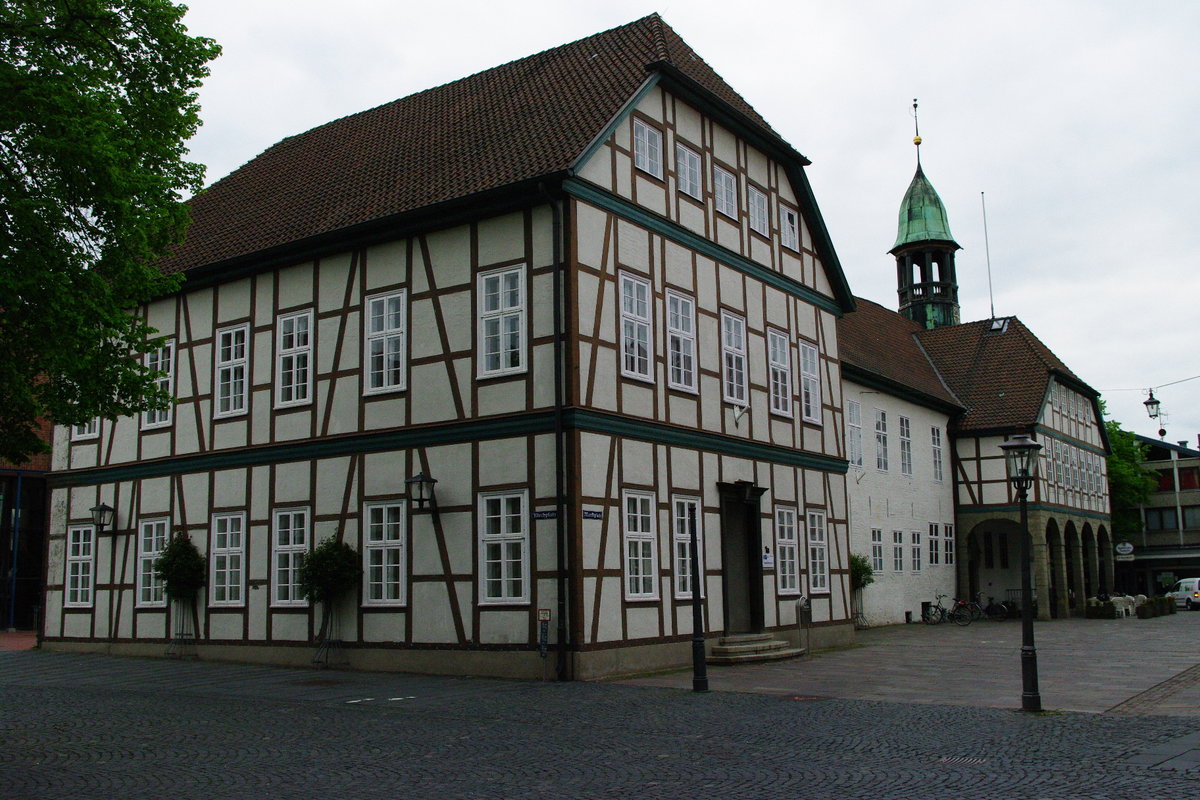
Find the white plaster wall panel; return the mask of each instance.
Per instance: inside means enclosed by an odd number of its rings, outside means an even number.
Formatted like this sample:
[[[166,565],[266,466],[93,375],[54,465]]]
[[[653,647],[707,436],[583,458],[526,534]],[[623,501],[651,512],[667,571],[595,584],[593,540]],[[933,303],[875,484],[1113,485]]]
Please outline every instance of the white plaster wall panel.
[[[807,285],[811,282],[807,280],[803,267],[804,256],[799,255],[788,249],[780,248],[779,269],[786,276],[796,281]]]
[[[653,604],[630,606],[626,609],[627,638],[633,640],[658,636],[662,611],[658,603]],[[669,581],[660,581],[660,595],[665,590],[669,590]]]
[[[269,498],[267,490],[270,480],[270,468],[266,466],[255,466],[248,471],[249,481],[246,487],[247,502],[250,507],[250,515],[252,519],[266,519],[269,512]]]
[[[740,224],[721,214],[715,214],[714,226],[717,243],[735,252],[740,252],[742,248],[741,229]]]
[[[710,402],[701,402],[701,428],[710,431],[722,431],[722,419],[727,412],[725,404],[718,400],[722,395],[721,379],[716,375],[701,375],[699,383],[702,397],[712,398]]]
[[[769,441],[774,444],[790,447],[796,447],[797,424],[793,420],[772,414],[769,421]]]
[[[139,497],[138,514],[142,517],[169,514],[171,510],[171,477],[151,477],[142,480],[139,489]]]
[[[608,146],[601,148],[577,170],[577,175],[581,178],[596,184],[605,189],[612,191],[611,181],[612,177],[611,164],[611,151]]]
[[[348,324],[343,332],[340,318],[330,317],[316,319],[314,326],[315,337],[314,342],[314,350],[316,370],[314,385],[319,384],[325,375],[339,366],[333,362],[338,350],[339,339],[357,339],[359,334]],[[345,340],[341,344],[345,347]]]
[[[297,411],[292,411],[275,415],[274,420],[274,432],[276,441],[288,441],[309,438],[312,432],[312,407],[308,406]]]
[[[720,293],[719,297],[721,305],[743,315],[745,314],[745,281],[741,273],[728,267],[721,266],[718,271],[719,287]],[[719,350],[721,341],[718,334],[716,349]],[[708,310],[716,310],[714,306],[708,306]]]
[[[727,166],[736,167],[739,162],[737,150],[738,140],[729,130],[713,122],[711,128],[713,155]]]
[[[319,262],[316,273],[318,285],[317,313],[322,313],[341,310],[359,302],[357,274],[355,277],[347,303],[347,284],[350,279],[353,254],[349,252],[344,252],[322,258]]]
[[[702,118],[699,112],[689,105],[678,100],[674,100],[672,104],[676,132],[685,139],[695,148],[699,148],[699,144],[702,140]],[[672,151],[671,158],[675,157]]]
[[[746,480],[755,481],[755,461],[729,456],[720,456],[719,461],[719,471],[706,473],[717,476],[715,480],[723,482],[734,482],[738,480]]]
[[[663,267],[664,283],[687,293],[694,293],[693,262],[693,256],[692,251],[668,240],[661,240],[664,245],[665,256]]]
[[[777,502],[795,504],[797,499],[796,490],[796,472],[795,468],[779,464],[770,464],[771,497],[767,502],[773,503]]]
[[[407,260],[407,240],[402,239],[373,246],[367,250],[365,273],[367,291],[372,292],[380,288],[391,287],[406,281],[408,271]]]
[[[620,577],[608,577],[601,580],[601,597],[599,611],[599,624],[594,642],[607,642],[621,640],[623,632],[621,599],[623,590]],[[634,630],[629,629],[629,638],[635,638]],[[590,605],[586,607],[589,614],[595,606]]]
[[[274,297],[275,275],[269,271],[252,277],[254,296],[254,327],[273,326],[276,312]]]
[[[151,459],[164,457],[172,455],[171,440],[169,434],[170,428],[148,431],[142,435],[141,454],[143,459]],[[181,442],[182,445],[188,442]],[[194,444],[192,450],[194,451]]]
[[[57,496],[63,501],[59,507],[59,516],[53,517],[51,531],[57,534],[61,533],[65,530],[65,526],[74,522],[84,522],[91,519],[90,508],[98,504],[96,493],[87,486],[63,491]],[[117,519],[114,523],[114,529],[119,529],[121,524],[125,520]],[[111,498],[104,498],[105,502],[113,503]]]
[[[529,612],[523,608],[519,610],[488,609],[481,611],[479,622],[479,641],[484,644],[509,644],[518,643],[523,644],[529,642]]]
[[[536,379],[532,381],[533,397],[533,408],[546,408],[554,405],[555,399],[554,360],[554,348],[552,344],[543,344],[532,349],[531,370],[532,374]]]
[[[773,163],[760,151],[748,145],[745,149],[745,164],[748,177],[762,187],[769,187],[771,183],[771,175],[773,171]]]
[[[642,173],[638,172],[635,177],[636,183],[636,195],[638,204],[663,216],[669,216],[667,205],[667,195],[663,185],[646,177]]]
[[[250,278],[243,278],[219,285],[216,289],[216,317],[219,325],[234,321],[248,318],[250,314],[250,305],[253,283]]]
[[[274,499],[276,508],[287,504],[296,504],[309,503],[313,500],[312,489],[310,482],[310,462],[306,461],[280,463],[275,466],[274,483]]]
[[[214,293],[212,289],[201,289],[184,295],[185,313],[178,328],[179,335],[178,341],[194,342],[210,338],[213,333],[212,319],[214,306]]]
[[[307,615],[296,613],[274,614],[270,619],[271,639],[285,641],[306,641],[309,637],[309,624]]]
[[[717,264],[712,260],[698,255],[695,260],[696,266],[696,283],[695,292],[698,309],[707,309],[711,310],[717,308]]]
[[[640,382],[626,381],[621,384],[622,412],[627,415],[646,418],[654,418],[654,397],[655,391],[652,386]]]
[[[313,305],[313,279],[311,263],[302,263],[279,269],[278,304],[276,311],[285,310],[297,310]]]
[[[248,480],[249,476],[248,470],[239,468],[235,469],[220,470],[213,473],[212,480],[212,502],[214,508],[238,508],[243,507],[248,503],[249,485]]]
[[[238,640],[242,639],[243,626],[241,614],[224,613],[213,609],[209,614],[209,638],[216,640]]]
[[[333,403],[333,410],[328,416],[328,428],[324,431],[331,435],[358,431],[358,407],[360,382],[358,376],[337,378],[333,381],[332,390],[326,393],[326,403]],[[323,408],[321,417],[323,427],[326,417]]]
[[[159,300],[154,301],[146,305],[146,321],[153,328],[175,339],[175,331],[183,329],[176,314],[176,300],[173,296]]]
[[[655,86],[650,89],[638,102],[635,106],[635,110],[657,121],[661,122],[663,118],[664,93],[661,87]],[[629,125],[625,124],[618,128],[623,132],[620,138],[622,146],[627,148],[631,147],[629,140]]]
[[[773,254],[774,248],[772,242],[761,238],[756,235],[748,235],[749,247],[749,257],[753,260],[761,264],[768,266],[773,266]],[[772,229],[776,228],[776,223],[771,216],[770,223]]]
[[[647,230],[619,218],[616,224],[617,236],[617,261],[623,269],[651,278],[652,286],[657,284],[655,272],[650,268],[649,251],[651,235]]]
[[[583,496],[600,497],[609,497],[609,488],[606,484],[609,458],[613,442],[610,437],[593,433],[581,432],[579,436],[580,468],[580,489]],[[588,525],[590,521],[584,520],[584,526]]]
[[[470,506],[474,501],[469,478],[473,471],[471,458],[472,450],[471,445],[464,443],[429,448],[425,450],[425,457],[429,466],[429,474],[438,479],[437,496],[441,505],[461,505]],[[389,481],[386,485],[393,487],[382,491],[387,492],[405,491],[404,480],[412,476],[406,473],[402,474],[404,461],[404,451],[395,451],[386,455],[382,463],[378,460],[372,463],[374,467],[384,467]],[[412,475],[421,470],[420,462],[414,453]]]
[[[411,587],[411,614],[413,622],[413,641],[419,643],[456,643],[456,636],[449,595],[445,583],[439,582],[415,582]],[[464,624],[469,625],[470,615],[463,618]]]
[[[703,237],[706,233],[706,226],[707,216],[705,208],[678,197],[678,207],[677,222],[682,226]]]
[[[488,416],[511,413],[525,410],[527,406],[526,391],[526,380],[507,380],[503,381],[480,382],[477,389],[479,406],[477,413],[481,416]],[[417,415],[414,410],[414,420]]]
[[[700,471],[701,461],[700,451],[692,449],[672,446],[669,450],[671,473],[671,490],[700,494],[704,487]]]
[[[616,184],[614,188],[616,194],[627,198],[631,196],[632,172],[632,158],[623,153],[612,151],[613,158],[615,165]]]
[[[381,613],[368,613],[363,615],[362,622],[362,637],[365,642],[399,642],[404,641],[404,622],[407,611],[401,608],[397,608]]]
[[[479,264],[484,265],[507,263],[525,258],[524,223],[524,213],[515,212],[484,220],[478,223],[478,234]],[[456,279],[455,283],[468,282],[469,274]],[[442,279],[442,274],[439,269],[439,283]],[[470,264],[469,253],[465,263]]]
[[[340,513],[352,462],[350,457],[342,457],[316,460],[316,481],[313,491],[313,496],[319,508],[314,510],[316,514]],[[356,488],[357,478],[351,482],[350,492],[351,504],[350,512],[354,511],[353,500],[357,495]]]
[[[589,264],[597,268],[602,268],[601,258],[604,245],[604,237],[608,215],[595,207],[578,200],[574,205],[575,217],[575,234],[578,247],[577,256],[582,263]]]
[[[621,479],[624,485],[653,486],[657,485],[654,472],[654,446],[647,442],[626,438],[620,440],[621,472]]]
[[[510,438],[479,441],[478,448],[480,464],[478,479],[478,484],[481,490],[494,486],[502,486],[525,482],[527,478],[527,440],[524,436]]]
[[[832,285],[827,274],[823,263],[816,259],[813,259],[813,267],[814,273],[813,288],[818,292],[829,297],[833,297],[833,292]]]
[[[77,444],[73,446],[67,445],[62,446],[65,455],[69,455],[70,463],[64,464],[62,468],[77,468],[97,465],[101,445],[97,442]]]
[[[583,519],[580,527],[582,564],[584,570],[595,570],[599,568],[602,553],[600,548],[600,544],[605,524],[604,520]],[[592,509],[585,505],[588,510],[598,510]]]
[[[414,399],[412,410],[412,424],[450,421],[456,419],[457,415],[450,383],[450,378],[444,363],[434,363],[410,366],[410,378],[412,382]],[[512,407],[501,407],[485,413],[497,413]],[[480,401],[484,409],[488,407]]]
[[[702,427],[703,423],[700,417],[700,402],[696,396],[689,394],[684,394],[672,391],[666,395],[667,421],[672,424],[690,427]]]
[[[531,338],[554,333],[554,310],[555,306],[554,281],[552,273],[532,276],[531,285],[532,304],[530,316]]]
[[[364,429],[369,430],[379,430],[397,427],[404,424],[408,400],[406,395],[398,394],[372,399],[364,405]]]
[[[409,329],[411,334],[408,338],[409,362],[419,359],[441,354],[441,343],[437,331],[438,320],[433,303],[429,298],[411,300]],[[419,385],[414,380],[413,385]]]
[[[176,514],[179,524],[188,525],[208,525],[209,473],[187,473],[179,477],[179,482],[182,487],[182,497],[177,500]],[[193,536],[202,551],[205,547],[199,542],[199,537]]]
[[[793,305],[795,325],[795,333],[810,342],[816,342],[818,333],[817,312],[813,306],[797,300]]]
[[[615,410],[617,405],[618,378],[615,368],[618,356],[615,350],[600,350],[598,365],[594,378],[592,401],[592,406],[604,410]]]

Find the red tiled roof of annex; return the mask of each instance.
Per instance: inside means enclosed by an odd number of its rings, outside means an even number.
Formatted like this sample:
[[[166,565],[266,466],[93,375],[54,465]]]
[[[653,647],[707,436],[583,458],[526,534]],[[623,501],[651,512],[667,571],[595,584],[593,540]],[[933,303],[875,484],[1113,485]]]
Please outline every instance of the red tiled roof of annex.
[[[165,271],[179,272],[234,259],[470,195],[567,170],[637,91],[655,65],[665,62],[746,117],[768,136],[779,137],[761,117],[655,13],[629,24],[536,54],[324,124],[304,133],[284,139],[189,201],[193,222],[185,241],[161,265]]]

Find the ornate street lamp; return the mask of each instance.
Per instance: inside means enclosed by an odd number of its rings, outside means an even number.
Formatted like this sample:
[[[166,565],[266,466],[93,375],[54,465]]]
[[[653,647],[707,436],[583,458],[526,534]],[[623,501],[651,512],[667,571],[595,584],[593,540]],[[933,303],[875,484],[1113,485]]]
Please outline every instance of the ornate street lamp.
[[[405,481],[408,492],[409,501],[411,506],[418,510],[423,509],[426,504],[430,504],[435,521],[438,516],[438,510],[435,493],[435,485],[438,481],[422,471],[415,476],[410,478]]]
[[[92,520],[97,529],[97,536],[101,534],[105,528],[111,526],[115,519],[115,509],[107,504],[102,503],[91,508],[90,512]]]
[[[1017,492],[1020,507],[1021,545],[1021,591],[1022,633],[1021,661],[1022,669],[1022,711],[1039,713],[1042,709],[1038,681],[1037,660],[1034,638],[1031,578],[1031,540],[1028,524],[1027,502],[1028,492],[1036,479],[1040,451],[1043,447],[1025,434],[1016,434],[1000,445],[1004,454],[1008,477]]]
[[[1155,419],[1159,418],[1161,403],[1153,396],[1153,392],[1152,388],[1149,392],[1149,398],[1144,402],[1149,418]]]

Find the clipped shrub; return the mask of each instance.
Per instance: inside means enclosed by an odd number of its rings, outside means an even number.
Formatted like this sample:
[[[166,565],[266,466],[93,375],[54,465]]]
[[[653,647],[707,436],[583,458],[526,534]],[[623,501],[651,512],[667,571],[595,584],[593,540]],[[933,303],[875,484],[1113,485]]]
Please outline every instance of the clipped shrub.
[[[192,599],[198,590],[204,587],[206,582],[206,567],[205,560],[186,533],[177,531],[153,564],[154,574],[163,584],[164,593],[169,597],[176,600]]]
[[[297,576],[301,594],[311,602],[328,603],[359,584],[362,569],[360,556],[354,547],[331,537],[323,541],[302,559]]]
[[[849,558],[849,567],[851,588],[856,590],[866,587],[874,582],[874,572],[869,559],[865,556],[858,554],[851,554]]]

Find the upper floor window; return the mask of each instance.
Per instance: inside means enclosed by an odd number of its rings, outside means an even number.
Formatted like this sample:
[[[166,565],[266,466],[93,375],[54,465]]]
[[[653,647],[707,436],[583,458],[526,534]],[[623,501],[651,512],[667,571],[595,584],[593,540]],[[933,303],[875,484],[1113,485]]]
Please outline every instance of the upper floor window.
[[[912,531],[911,536],[912,551],[911,554],[911,564],[912,571],[917,572],[922,571],[922,556],[921,533],[917,531]]]
[[[851,467],[862,468],[863,464],[862,433],[861,404],[856,401],[847,401],[847,447],[848,459]]]
[[[676,152],[677,187],[680,191],[696,199],[702,199],[701,159],[699,155],[684,145],[676,143]]]
[[[405,544],[405,514],[403,502],[368,503],[364,508],[362,520],[363,533],[364,589],[363,599],[364,605],[403,605],[405,601],[406,571]]]
[[[799,562],[796,509],[789,506],[776,506],[775,511],[775,538],[777,565],[777,590],[779,594],[798,594],[800,590],[799,585]]]
[[[90,607],[93,602],[95,529],[90,525],[81,525],[68,528],[67,535],[66,572],[66,591],[64,602],[65,607]]]
[[[882,573],[884,569],[884,550],[882,529],[871,529],[871,563],[873,571],[877,573]]]
[[[216,606],[241,606],[244,602],[245,570],[245,513],[213,514],[211,525],[210,604]]]
[[[736,220],[738,215],[737,182],[734,174],[714,164],[713,171],[714,195],[714,203],[717,211]]]
[[[167,545],[169,521],[165,518],[160,519],[144,520],[139,524],[138,543],[137,599],[136,605],[140,607],[165,606],[165,598],[162,581],[155,574],[154,563]]]
[[[764,236],[770,236],[768,209],[768,199],[765,193],[753,186],[749,186],[747,194],[749,223],[751,229]]]
[[[805,421],[817,423],[821,423],[821,395],[818,368],[818,351],[815,346],[805,342],[800,342],[801,370],[801,393],[802,415]]]
[[[406,292],[399,291],[368,298],[365,303],[365,355],[364,360],[365,382],[364,394],[374,394],[406,389]]]
[[[939,525],[936,523],[930,523],[928,533],[928,562],[930,566],[935,566],[941,564],[940,551],[940,547],[941,541],[939,537]]]
[[[781,242],[783,246],[796,251],[800,250],[799,221],[798,213],[794,210],[780,204],[779,210]]]
[[[175,347],[174,342],[168,341],[158,348],[146,354],[144,358],[144,364],[150,370],[158,373],[154,383],[168,394],[173,394],[173,380]],[[161,409],[144,411],[142,417],[142,429],[162,427],[170,425],[172,418],[172,407]]]
[[[481,603],[526,603],[529,599],[528,562],[529,534],[526,491],[482,494],[480,498],[479,520],[480,528]]]
[[[310,401],[312,377],[312,311],[306,311],[279,317],[277,325],[276,406],[284,406],[304,404]]]
[[[773,413],[788,416],[792,415],[792,384],[789,339],[782,331],[768,329],[769,376],[770,388],[770,406]]]
[[[721,312],[722,328],[722,343],[724,399],[728,402],[743,406],[747,404],[746,354],[747,350],[745,323],[743,318],[727,312]]]
[[[881,471],[888,471],[889,466],[888,457],[888,444],[887,415],[886,411],[879,409],[875,409],[875,437],[876,441],[877,469]]]
[[[526,330],[525,271],[523,266],[483,273],[479,279],[479,335],[481,350],[480,376],[501,375],[525,371]]]
[[[249,328],[248,324],[218,331],[216,337],[214,367],[215,371],[214,380],[215,391],[214,406],[214,416],[221,417],[242,414],[247,410],[248,384],[248,348]]]
[[[666,292],[667,316],[668,383],[670,387],[694,392],[697,388],[695,364],[696,347],[695,336],[695,305],[691,298],[672,292]]]
[[[639,119],[634,119],[633,127],[634,135],[634,158],[635,166],[659,179],[663,178],[662,133],[656,128]]]
[[[623,526],[625,558],[625,595],[628,600],[658,599],[657,578],[657,541],[655,529],[654,495],[644,492],[626,492],[623,497]]]
[[[942,482],[944,478],[943,464],[942,459],[943,455],[942,436],[942,431],[940,427],[936,426],[931,426],[931,452],[933,468],[933,476],[935,481]]]
[[[691,543],[694,533],[696,544],[698,561],[700,565],[698,576],[701,596],[705,595],[704,580],[704,553],[701,520],[700,502],[698,498],[690,497],[674,497],[672,503],[672,516],[675,590],[674,595],[676,599],[690,599],[693,594],[692,590],[693,586]]]
[[[955,562],[955,553],[954,526],[951,524],[943,524],[944,549],[943,558],[945,565],[949,566],[953,566]]]
[[[307,602],[301,592],[299,580],[299,568],[308,549],[309,533],[309,511],[305,508],[275,511],[272,541],[272,554],[273,566],[271,571],[272,591],[272,606],[304,606]]]
[[[911,424],[909,418],[900,415],[899,420],[899,434],[901,465],[901,473],[904,475],[913,475]]]
[[[647,280],[623,273],[620,275],[621,297],[621,322],[622,374],[627,376],[649,381],[653,380],[651,369],[651,320],[650,285]]]
[[[810,510],[807,514],[808,526],[807,530],[808,538],[810,591],[814,593],[828,593],[830,589],[829,580],[829,570],[826,531],[826,520],[824,511]]]
[[[72,427],[72,440],[77,441],[98,438],[99,434],[100,421],[100,417],[95,417],[90,420]]]
[[[899,530],[893,530],[892,557],[892,569],[896,572],[902,572],[904,568],[904,532]]]

